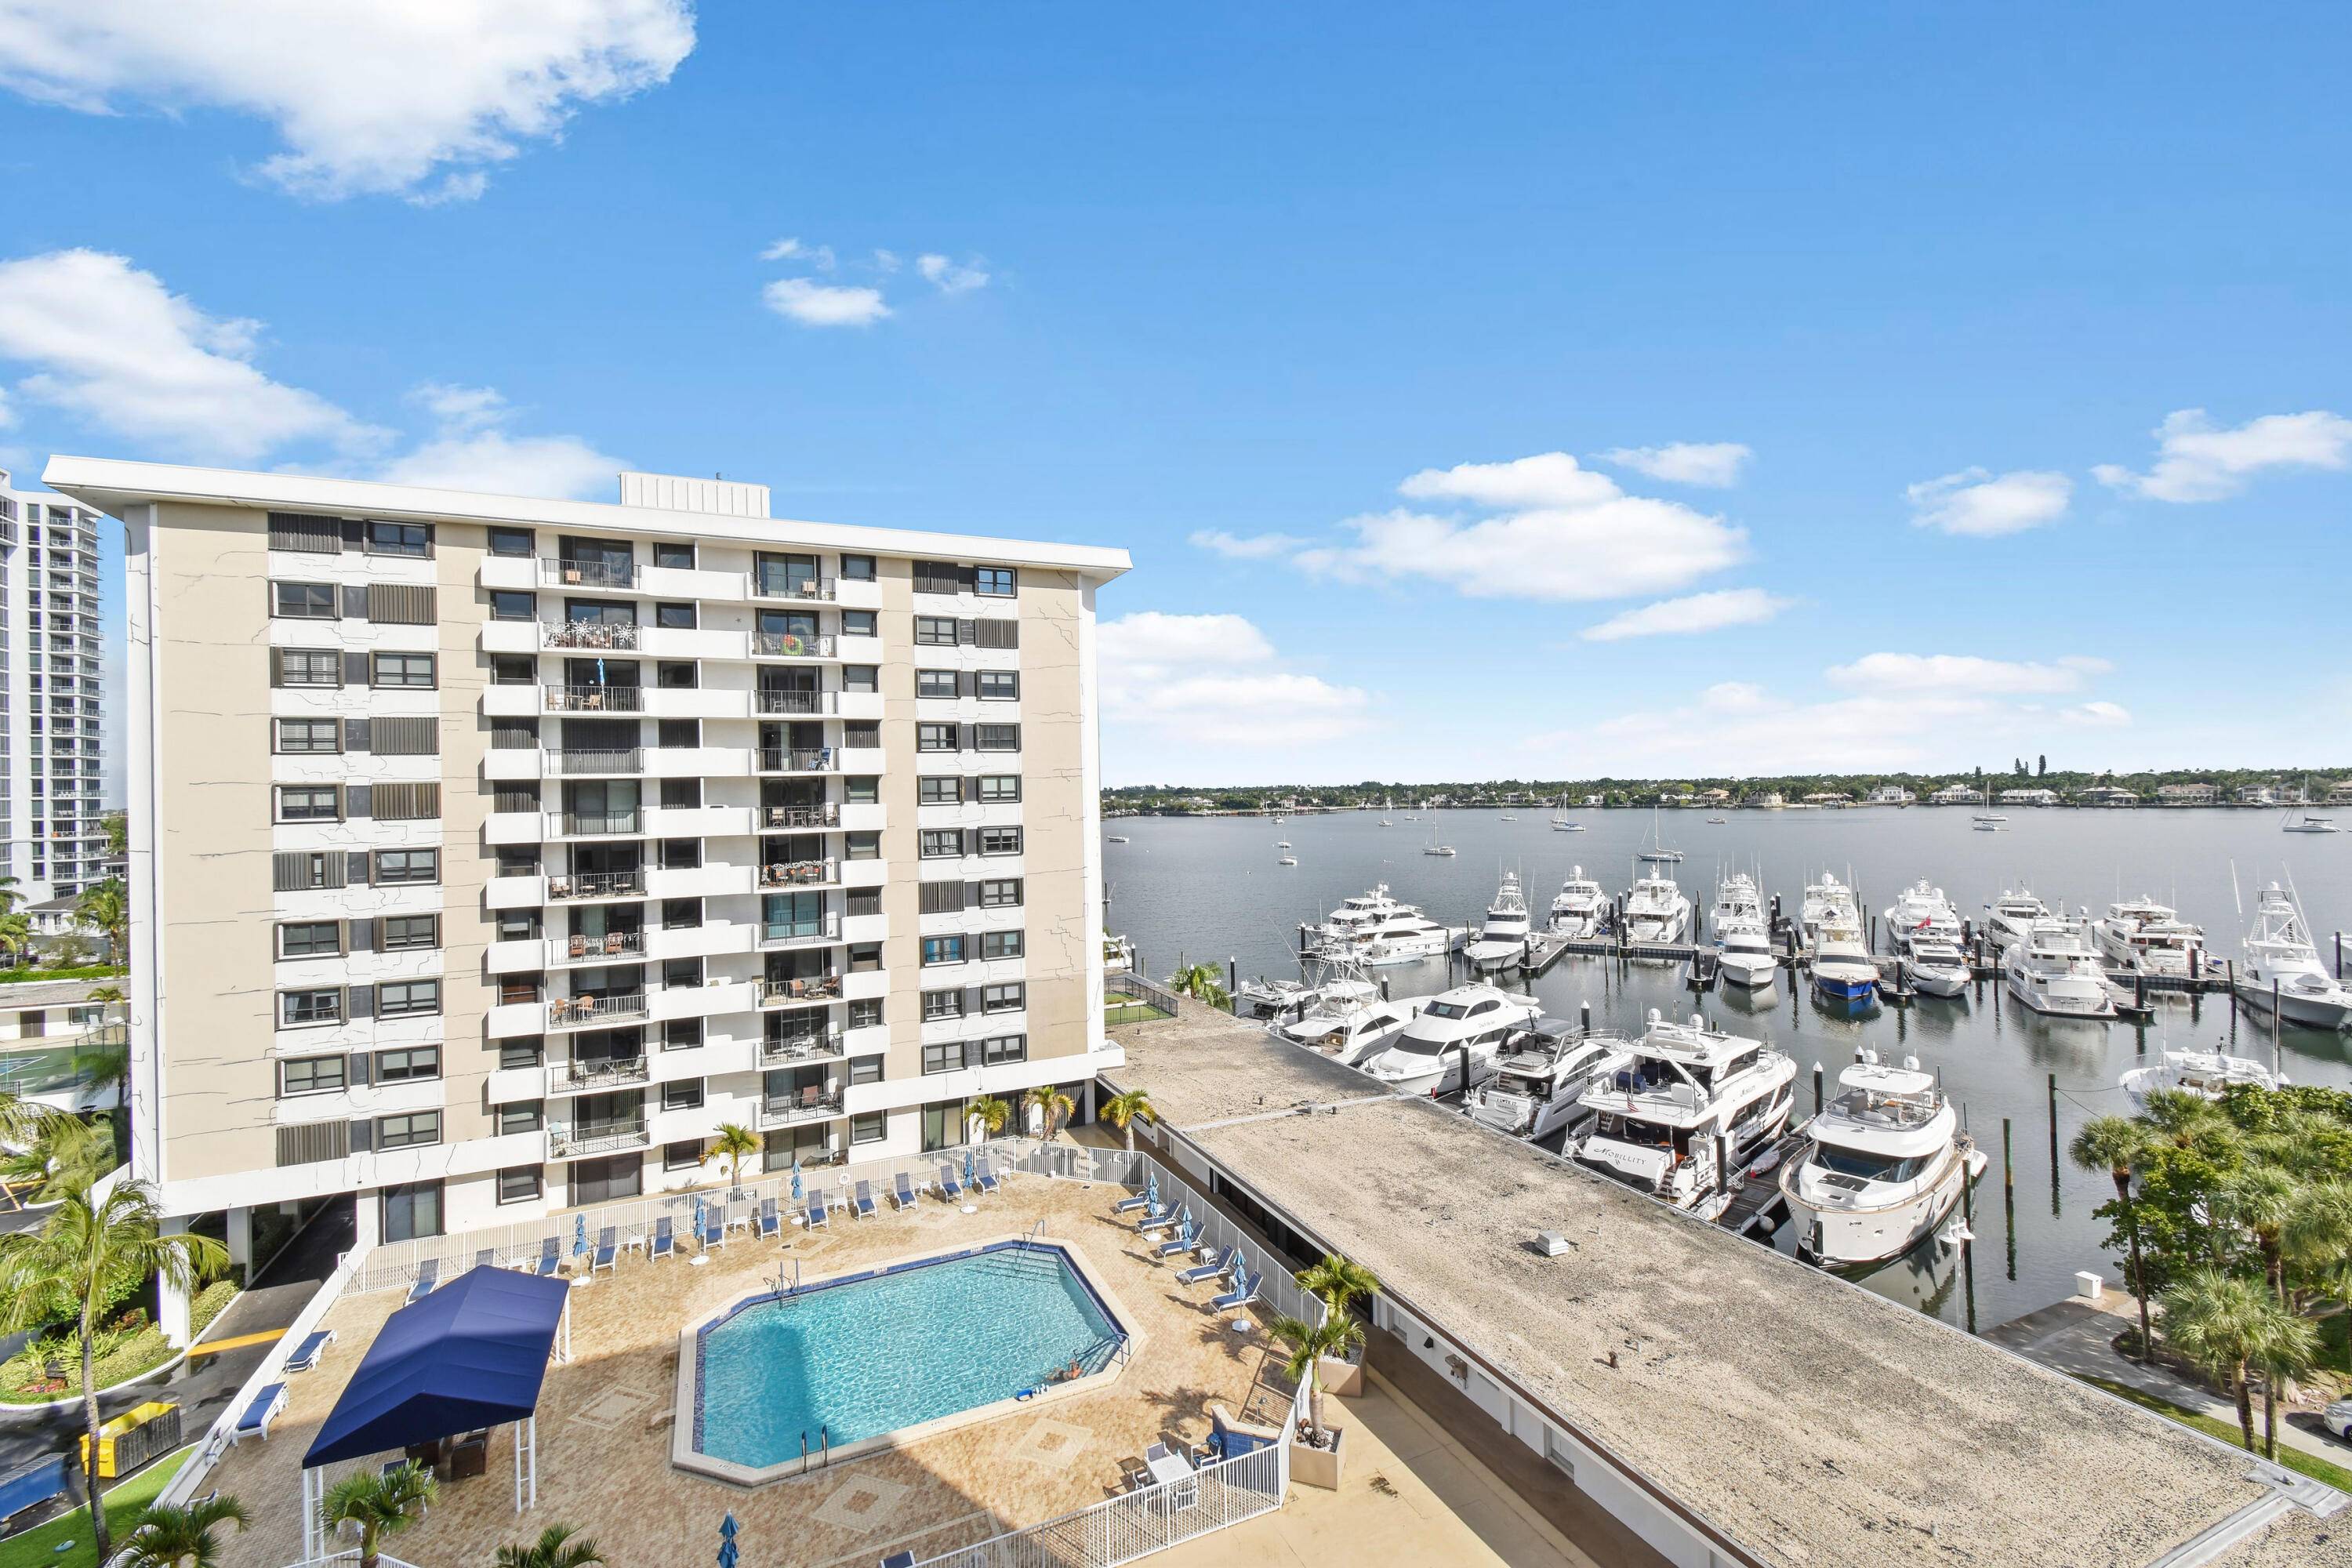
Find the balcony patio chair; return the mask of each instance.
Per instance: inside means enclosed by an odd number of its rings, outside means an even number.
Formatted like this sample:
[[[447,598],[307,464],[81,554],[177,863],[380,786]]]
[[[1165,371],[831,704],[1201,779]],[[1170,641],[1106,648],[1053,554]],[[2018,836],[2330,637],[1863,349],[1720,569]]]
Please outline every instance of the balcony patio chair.
[[[592,1259],[592,1272],[615,1268],[618,1249],[616,1226],[607,1226],[601,1228]]]
[[[993,1168],[991,1155],[982,1154],[976,1162],[974,1184],[979,1192],[993,1193],[999,1190],[1002,1184],[1001,1179]]]
[[[1190,1285],[1212,1279],[1223,1279],[1242,1266],[1242,1258],[1237,1247],[1229,1247],[1212,1262],[1180,1271],[1176,1277],[1181,1283]]]
[[[952,1164],[942,1164],[940,1168],[937,1184],[942,1201],[955,1203],[963,1195],[963,1188]]]
[[[775,1198],[768,1197],[761,1200],[757,1217],[757,1234],[762,1239],[775,1238],[780,1233],[781,1220]]]
[[[326,1348],[336,1337],[334,1330],[320,1330],[310,1334],[288,1359],[283,1369],[289,1373],[307,1372],[314,1369],[323,1358]]]
[[[878,1209],[871,1189],[870,1180],[860,1180],[856,1184],[854,1202],[855,1215],[860,1219],[878,1216]]]
[[[438,1269],[438,1258],[427,1258],[419,1268],[406,1297],[406,1303],[412,1304],[429,1295],[437,1284]]]
[[[675,1255],[675,1237],[672,1218],[666,1215],[658,1218],[648,1250],[649,1260],[667,1258]]]
[[[1111,1211],[1115,1214],[1150,1210],[1160,1206],[1160,1194],[1156,1174],[1148,1178],[1144,1192],[1120,1199],[1113,1204]]]
[[[1245,1268],[1237,1268],[1234,1288],[1226,1292],[1213,1299],[1210,1304],[1212,1310],[1220,1313],[1235,1310],[1256,1302],[1264,1277],[1251,1275]]]
[[[1199,1232],[1193,1221],[1188,1215],[1171,1238],[1158,1245],[1157,1256],[1166,1258],[1197,1252],[1199,1246]]]
[[[705,1252],[725,1245],[725,1207],[723,1204],[713,1204],[706,1209],[698,1240]]]
[[[807,1200],[804,1214],[804,1228],[812,1231],[820,1227],[829,1228],[829,1213],[824,1194],[821,1189],[812,1189]]]
[[[551,1277],[559,1272],[562,1266],[560,1245],[558,1238],[551,1236],[544,1238],[541,1250],[533,1270],[539,1277]]]
[[[895,1207],[901,1211],[915,1206],[916,1196],[908,1173],[902,1170],[896,1173],[894,1176],[892,1196]]]

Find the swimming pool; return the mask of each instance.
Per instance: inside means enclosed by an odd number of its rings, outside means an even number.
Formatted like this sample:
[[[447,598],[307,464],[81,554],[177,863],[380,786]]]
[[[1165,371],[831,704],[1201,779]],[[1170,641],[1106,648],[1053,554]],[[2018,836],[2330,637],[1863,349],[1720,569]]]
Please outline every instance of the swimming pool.
[[[811,1284],[785,1295],[754,1297],[694,1331],[694,1451],[752,1472],[799,1464],[803,1451],[835,1457],[880,1445],[885,1437],[1066,1386],[1054,1378],[1075,1362],[1088,1380],[1109,1368],[1125,1335],[1118,1316],[1070,1253],[1056,1244],[1009,1239]]]

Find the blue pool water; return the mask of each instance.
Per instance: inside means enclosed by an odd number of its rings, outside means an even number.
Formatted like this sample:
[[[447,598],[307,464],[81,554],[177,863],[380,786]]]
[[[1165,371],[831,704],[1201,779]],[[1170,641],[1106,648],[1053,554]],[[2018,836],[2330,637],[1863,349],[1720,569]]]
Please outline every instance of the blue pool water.
[[[1104,1306],[1056,1247],[1006,1243],[980,1252],[914,1264],[747,1305],[700,1336],[697,1448],[716,1458],[755,1468],[798,1460],[803,1433],[814,1453],[822,1426],[835,1447],[1013,1396],[1079,1358],[1087,1373],[1107,1365],[1120,1331]]]

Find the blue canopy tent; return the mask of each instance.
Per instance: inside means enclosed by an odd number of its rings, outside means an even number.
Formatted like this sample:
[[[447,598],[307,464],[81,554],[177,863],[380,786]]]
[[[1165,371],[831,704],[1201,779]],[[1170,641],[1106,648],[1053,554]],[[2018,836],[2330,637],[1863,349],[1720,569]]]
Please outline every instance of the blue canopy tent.
[[[525,1508],[525,1447],[529,1447],[529,1503],[536,1503],[535,1411],[549,1361],[569,1357],[569,1280],[495,1268],[478,1268],[392,1314],[377,1335],[302,1461],[306,1554],[318,1555],[320,1542],[311,1538],[325,1482],[320,1468],[499,1425],[516,1424],[516,1508]]]

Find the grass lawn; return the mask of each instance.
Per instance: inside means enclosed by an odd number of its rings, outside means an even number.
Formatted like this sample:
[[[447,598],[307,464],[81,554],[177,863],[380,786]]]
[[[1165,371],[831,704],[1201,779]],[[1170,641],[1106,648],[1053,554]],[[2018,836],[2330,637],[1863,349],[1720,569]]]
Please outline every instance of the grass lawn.
[[[0,1542],[0,1568],[33,1568],[37,1564],[53,1564],[59,1568],[98,1568],[87,1508],[78,1510]],[[195,1450],[192,1443],[104,1493],[108,1521],[118,1550],[131,1519],[155,1498]],[[72,1551],[56,1552],[58,1543],[70,1539],[75,1542]]]
[[[2242,1434],[2235,1421],[2211,1418],[2133,1387],[2103,1378],[2090,1377],[2084,1380],[2122,1398],[2238,1447],[2242,1447]],[[2352,1470],[2309,1455],[2300,1448],[2281,1442],[2277,1460],[2281,1466],[2347,1492],[2352,1492]],[[2262,1430],[2260,1404],[2256,1406],[2256,1439],[2259,1450]],[[0,1559],[0,1568],[14,1568],[4,1559]]]

